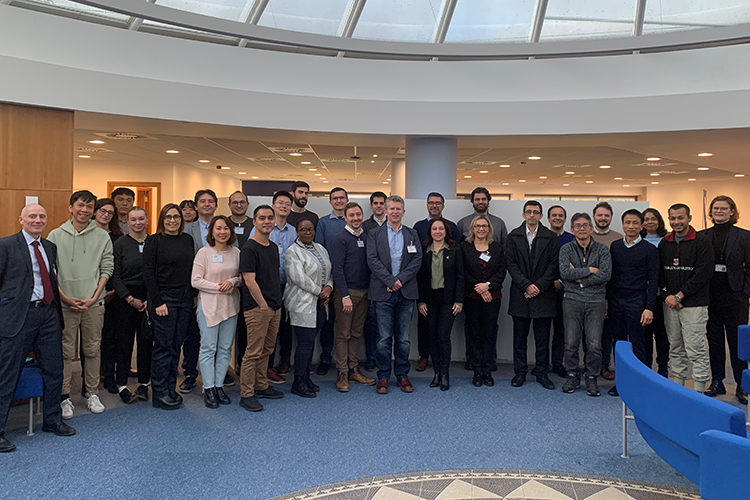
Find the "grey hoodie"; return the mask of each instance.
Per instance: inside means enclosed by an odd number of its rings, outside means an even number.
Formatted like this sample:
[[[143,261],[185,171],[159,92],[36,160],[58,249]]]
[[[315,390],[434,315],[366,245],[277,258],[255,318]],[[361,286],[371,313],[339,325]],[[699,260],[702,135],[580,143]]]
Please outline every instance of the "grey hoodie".
[[[108,233],[102,229],[98,228],[93,220],[80,233],[73,227],[71,219],[49,233],[48,239],[57,245],[57,259],[59,284],[64,294],[70,297],[81,299],[88,299],[92,297],[97,288],[100,277],[110,278],[113,272],[114,263],[112,242]],[[104,294],[107,292],[103,290],[99,301],[96,305],[103,304]],[[68,307],[63,304],[63,309]]]

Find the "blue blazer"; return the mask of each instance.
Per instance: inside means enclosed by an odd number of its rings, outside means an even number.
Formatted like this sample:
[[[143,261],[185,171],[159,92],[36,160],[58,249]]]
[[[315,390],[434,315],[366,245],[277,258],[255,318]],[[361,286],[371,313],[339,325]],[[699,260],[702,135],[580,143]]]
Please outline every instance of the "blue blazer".
[[[0,317],[2,321],[0,328],[0,337],[7,338],[15,337],[21,330],[25,322],[34,288],[32,264],[30,253],[23,235],[20,231],[14,235],[0,238]],[[41,243],[51,267],[49,271],[54,297],[54,304],[59,314],[61,329],[63,322],[57,275],[57,251],[54,243],[42,238]]]
[[[391,260],[387,229],[389,224],[385,223],[381,226],[368,231],[367,252],[367,259],[371,274],[369,293],[370,300],[377,301],[387,301],[392,293],[387,290],[399,279],[402,284],[401,292],[404,298],[411,300],[417,300],[419,295],[416,277],[422,263],[422,247],[418,232],[402,224],[402,230],[404,245],[399,273],[397,277],[392,275]],[[410,244],[416,248],[416,252],[408,253],[407,248]]]

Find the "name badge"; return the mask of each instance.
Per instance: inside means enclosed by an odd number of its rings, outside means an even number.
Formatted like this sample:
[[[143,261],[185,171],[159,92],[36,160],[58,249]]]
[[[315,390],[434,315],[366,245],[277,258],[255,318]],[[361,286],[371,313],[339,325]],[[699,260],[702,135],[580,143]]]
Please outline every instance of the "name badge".
[[[212,254],[212,262],[217,263],[223,263],[223,255],[214,254],[213,256]]]
[[[365,246],[365,242],[361,240],[357,240],[357,246],[360,248],[364,248]]]
[[[245,228],[241,226],[237,226],[234,230],[236,235],[244,235],[244,230]]]
[[[716,264],[715,267],[715,271],[718,272],[722,272],[726,273],[727,271],[727,266],[723,264]]]
[[[407,246],[407,252],[411,254],[416,253],[417,253],[417,249],[415,245],[412,244]]]
[[[491,258],[489,252],[484,252],[478,257],[482,260],[486,262],[489,262]]]
[[[143,253],[144,245],[145,244],[140,244],[138,245],[139,253]]]
[[[679,266],[679,258],[674,258],[673,261],[673,266]]]

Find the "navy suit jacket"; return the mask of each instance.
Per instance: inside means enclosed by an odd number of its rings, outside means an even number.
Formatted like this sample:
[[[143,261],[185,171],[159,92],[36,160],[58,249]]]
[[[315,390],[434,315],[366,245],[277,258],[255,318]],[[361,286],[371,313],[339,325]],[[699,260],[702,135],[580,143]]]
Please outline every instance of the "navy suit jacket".
[[[371,273],[371,277],[369,293],[369,298],[374,301],[387,301],[392,293],[387,291],[398,279],[403,286],[400,290],[404,298],[417,301],[419,295],[416,277],[422,263],[422,247],[418,232],[402,224],[402,231],[404,243],[399,273],[397,277],[392,275],[391,259],[387,233],[388,223],[368,231],[367,252],[367,258]],[[416,248],[416,252],[408,253],[407,248],[410,244]]]
[[[0,317],[2,321],[0,325],[0,337],[9,338],[15,337],[21,330],[25,322],[34,288],[32,264],[30,253],[23,235],[20,231],[14,235],[0,238]],[[55,244],[41,237],[41,242],[51,267],[49,271],[56,307],[59,315],[61,328],[63,323],[57,276],[57,250]]]

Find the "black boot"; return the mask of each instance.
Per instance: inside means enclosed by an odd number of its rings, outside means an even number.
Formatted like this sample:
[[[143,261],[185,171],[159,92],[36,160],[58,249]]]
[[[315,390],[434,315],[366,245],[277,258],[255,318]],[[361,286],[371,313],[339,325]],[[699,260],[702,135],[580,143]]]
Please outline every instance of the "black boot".
[[[306,384],[305,376],[295,376],[293,384],[291,388],[291,393],[292,393],[305,398],[313,398],[317,396],[313,389]]]
[[[449,390],[450,387],[449,376],[450,375],[447,374],[443,375],[442,380],[440,387],[440,391],[445,391]]]
[[[436,371],[433,379],[428,386],[432,388],[440,386],[442,383],[442,376],[439,372]]]
[[[216,398],[219,405],[227,405],[231,404],[231,399],[227,396],[222,387],[215,387]]]
[[[313,382],[310,377],[309,374],[302,377],[305,379],[305,382],[309,388],[309,390],[316,393],[320,391],[320,387]]]
[[[216,393],[215,388],[204,389],[204,402],[206,407],[213,409],[219,408],[219,404],[216,397]]]
[[[476,371],[475,372],[472,381],[473,386],[477,387],[481,387],[483,385],[483,381],[482,372]]]

